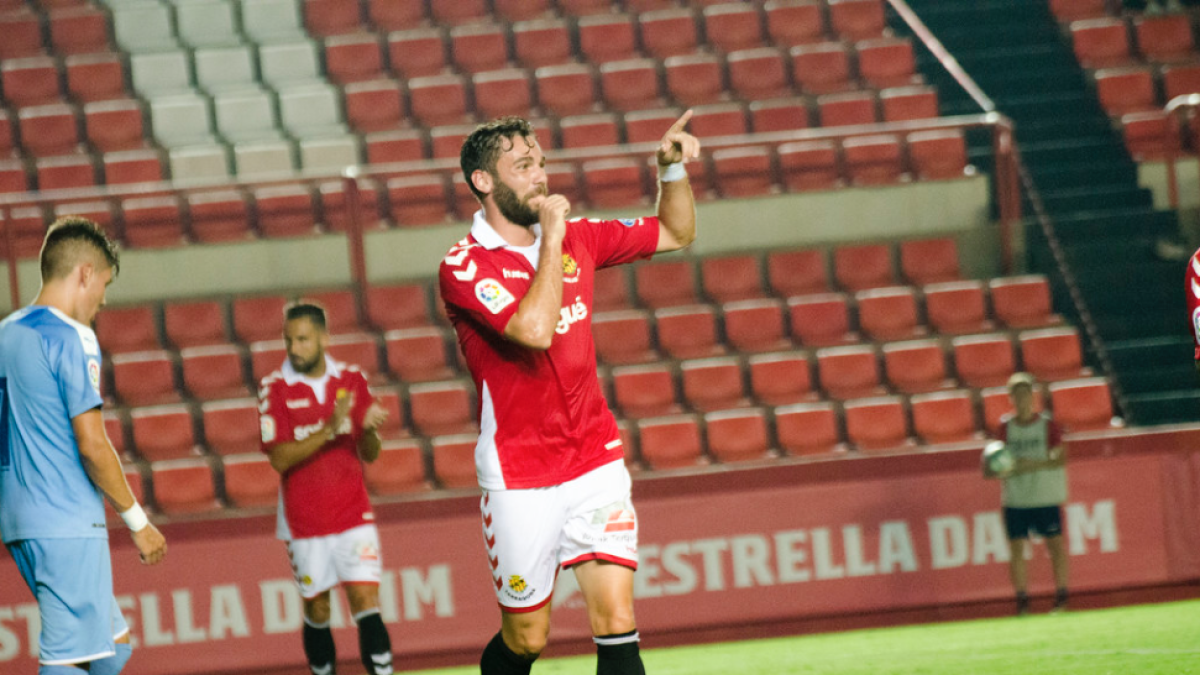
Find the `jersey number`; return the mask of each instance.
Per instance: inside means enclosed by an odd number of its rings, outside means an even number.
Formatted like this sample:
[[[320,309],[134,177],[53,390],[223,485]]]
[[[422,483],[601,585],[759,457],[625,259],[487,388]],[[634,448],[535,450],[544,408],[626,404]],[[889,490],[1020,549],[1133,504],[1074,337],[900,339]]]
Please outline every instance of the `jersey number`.
[[[8,434],[9,432],[9,402],[7,394],[7,378],[0,378],[0,470],[7,469],[10,465],[11,460]]]

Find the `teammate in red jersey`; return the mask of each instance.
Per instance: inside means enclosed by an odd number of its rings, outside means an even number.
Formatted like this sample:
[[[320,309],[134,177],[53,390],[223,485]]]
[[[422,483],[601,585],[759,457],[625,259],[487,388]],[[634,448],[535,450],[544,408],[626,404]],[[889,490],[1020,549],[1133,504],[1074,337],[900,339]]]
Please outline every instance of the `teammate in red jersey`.
[[[1190,258],[1185,276],[1185,280],[1187,303],[1194,346],[1194,358],[1198,372],[1200,372],[1200,250],[1197,250]]]
[[[633,577],[637,562],[637,522],[617,427],[600,390],[591,325],[594,271],[686,247],[695,237],[695,204],[682,162],[698,156],[700,143],[683,129],[692,115],[689,110],[665,133],[657,153],[660,188],[656,216],[629,220],[568,219],[569,200],[549,190],[543,152],[528,121],[511,116],[480,125],[464,142],[460,160],[465,179],[481,203],[468,236],[450,249],[438,272],[441,292],[480,397],[480,435],[475,455],[482,496],[484,536],[503,625],[480,658],[482,675],[526,674],[545,646],[550,626],[550,598],[559,568],[573,569],[585,600],[598,654],[598,675],[644,674],[633,610]]]
[[[393,672],[390,638],[380,616],[378,590],[381,573],[380,540],[363,478],[362,461],[375,461],[382,447],[377,428],[387,419],[386,411],[374,401],[363,373],[326,355],[328,340],[325,311],[316,304],[300,303],[286,308],[284,334],[288,358],[280,368],[263,379],[259,392],[262,448],[282,478],[276,536],[285,541],[304,604],[303,646],[313,675],[333,675],[336,665],[335,647],[330,627],[330,590],[341,582],[358,628],[362,661],[369,675],[389,675]]]

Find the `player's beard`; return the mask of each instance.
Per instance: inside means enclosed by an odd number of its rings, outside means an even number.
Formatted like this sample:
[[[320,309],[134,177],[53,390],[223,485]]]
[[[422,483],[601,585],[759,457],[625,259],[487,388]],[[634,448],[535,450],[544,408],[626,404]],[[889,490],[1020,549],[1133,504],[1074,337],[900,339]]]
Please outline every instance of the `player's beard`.
[[[546,194],[545,188],[536,189],[527,197],[523,199],[517,196],[516,191],[503,182],[497,179],[492,194],[494,202],[502,215],[512,223],[528,228],[539,222],[539,212],[528,204],[528,199],[532,197]]]
[[[300,357],[289,355],[288,358],[294,370],[298,373],[304,375],[309,375],[316,369],[317,365],[323,361],[324,357],[323,351],[312,358],[306,361],[300,359]]]

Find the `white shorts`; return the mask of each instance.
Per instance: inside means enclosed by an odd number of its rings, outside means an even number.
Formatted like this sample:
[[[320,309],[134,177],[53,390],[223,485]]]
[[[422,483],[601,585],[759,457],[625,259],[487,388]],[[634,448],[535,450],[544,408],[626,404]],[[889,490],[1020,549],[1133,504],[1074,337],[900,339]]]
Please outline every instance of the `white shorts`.
[[[529,612],[540,608],[550,600],[557,574],[560,569],[591,560],[605,560],[637,570],[637,519],[631,500],[631,479],[623,461],[617,460],[570,481],[553,487],[516,490],[484,491],[481,503],[484,538],[498,602],[505,611]]]
[[[293,539],[286,544],[293,571],[302,597],[310,600],[341,583],[346,584],[379,584],[381,577],[381,556],[378,530],[374,524],[364,524],[337,534],[320,537]]]

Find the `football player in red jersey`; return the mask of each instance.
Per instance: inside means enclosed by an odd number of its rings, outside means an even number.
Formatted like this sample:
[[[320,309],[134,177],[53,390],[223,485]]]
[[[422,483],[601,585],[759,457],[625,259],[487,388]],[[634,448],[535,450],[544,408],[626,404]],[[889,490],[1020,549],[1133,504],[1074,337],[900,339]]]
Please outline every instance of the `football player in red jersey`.
[[[657,151],[659,190],[656,216],[625,220],[567,219],[571,207],[566,197],[550,192],[542,150],[528,121],[511,116],[480,125],[464,142],[460,160],[465,179],[481,203],[468,236],[450,249],[438,272],[441,293],[480,398],[480,435],[475,455],[482,496],[483,533],[503,625],[481,656],[482,675],[526,674],[545,647],[550,625],[551,593],[559,569],[573,570],[585,601],[597,651],[599,675],[643,675],[633,608],[633,582],[637,561],[637,522],[618,429],[600,390],[591,325],[595,270],[687,247],[695,238],[695,204],[682,162],[699,156],[700,143],[683,129],[692,115],[689,110],[667,130]]]
[[[1185,276],[1185,287],[1190,327],[1193,336],[1194,356],[1197,372],[1200,373],[1200,250],[1197,250],[1190,258]]]
[[[326,354],[328,336],[324,309],[312,303],[297,303],[285,309],[284,335],[288,358],[280,369],[263,378],[259,394],[261,421],[262,448],[282,478],[276,536],[285,541],[304,605],[303,644],[312,675],[334,675],[337,657],[330,627],[330,590],[341,582],[358,628],[361,659],[369,675],[389,675],[393,672],[390,638],[380,616],[378,590],[381,573],[380,540],[364,483],[362,461],[373,462],[382,448],[378,429],[388,415],[369,392],[366,376],[354,366],[338,362]]]

